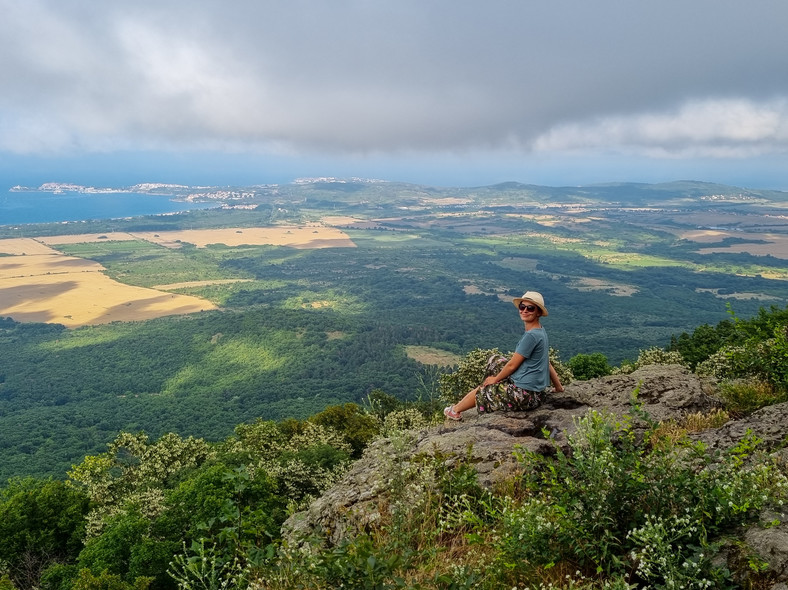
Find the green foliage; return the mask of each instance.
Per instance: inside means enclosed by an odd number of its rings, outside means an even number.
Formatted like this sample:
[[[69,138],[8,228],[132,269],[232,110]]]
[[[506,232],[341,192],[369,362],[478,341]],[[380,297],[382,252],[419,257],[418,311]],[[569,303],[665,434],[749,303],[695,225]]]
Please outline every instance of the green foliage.
[[[721,382],[718,388],[718,394],[727,410],[738,417],[746,416],[761,408],[788,400],[788,390],[778,391],[769,383],[753,378],[748,379],[734,379]]]
[[[63,561],[73,560],[81,549],[84,532],[85,517],[88,511],[88,499],[85,494],[57,480],[13,479],[0,493],[0,563],[9,564],[6,572],[19,588],[30,588],[36,585],[43,571],[52,564]]]
[[[695,370],[699,375],[712,376],[720,380],[719,394],[727,410],[738,416],[746,415],[762,407],[788,400],[788,320],[785,312],[773,308],[770,314],[762,310],[758,316],[748,321],[737,320],[731,337],[715,351],[697,364]]]
[[[365,411],[370,414],[376,417],[379,421],[383,421],[388,414],[403,407],[403,402],[394,396],[390,395],[380,389],[374,389],[367,397],[364,404]]]
[[[607,357],[601,353],[583,354],[581,353],[571,358],[567,363],[574,377],[581,380],[585,380],[605,376],[611,374],[613,368],[608,364]]]
[[[397,432],[407,430],[424,428],[429,424],[428,419],[419,411],[416,408],[411,407],[391,412],[386,415],[381,430],[381,434],[385,436],[390,436]]]
[[[712,324],[726,317],[720,299],[708,291],[719,287],[719,275],[708,261],[663,232],[617,223],[615,236],[601,222],[584,223],[581,232],[560,224],[552,230],[561,241],[533,237],[534,222],[526,217],[533,200],[505,201],[512,210],[444,217],[425,209],[411,210],[406,220],[393,205],[375,200],[351,204],[329,191],[320,196],[330,200],[311,212],[312,201],[287,214],[279,212],[276,195],[259,195],[261,210],[204,212],[169,218],[111,222],[115,232],[127,227],[171,229],[233,224],[245,227],[270,220],[271,215],[288,215],[295,224],[339,207],[352,215],[389,216],[384,230],[348,230],[358,247],[308,250],[271,246],[218,247],[169,249],[138,241],[68,245],[69,252],[100,260],[118,280],[149,286],[185,281],[244,278],[248,281],[191,288],[222,302],[222,311],[64,330],[62,326],[5,322],[0,328],[2,411],[0,415],[1,481],[12,475],[58,476],[83,457],[101,452],[119,431],[144,431],[154,438],[171,431],[217,441],[226,437],[235,425],[258,416],[269,420],[304,419],[332,405],[360,402],[378,388],[403,401],[422,401],[418,408],[427,416],[436,406],[435,368],[423,365],[405,355],[405,346],[431,346],[456,353],[514,343],[521,328],[514,307],[499,298],[519,295],[527,284],[541,289],[553,313],[545,320],[552,343],[571,355],[600,352],[614,363],[702,322]],[[730,291],[788,296],[782,281],[734,275],[724,270]],[[631,296],[619,297],[604,291],[577,291],[578,281],[585,277],[638,288]],[[758,299],[736,301],[738,314],[758,314]],[[604,309],[616,320],[600,326],[588,308]],[[746,336],[774,332],[764,317]],[[41,235],[73,230],[69,226],[38,227]],[[603,262],[602,256],[631,261],[622,265]],[[79,229],[108,232],[93,222]],[[490,226],[507,233],[494,235],[479,228]],[[417,197],[394,197],[414,205]],[[643,267],[644,263],[668,264],[672,267]],[[671,306],[670,319],[658,311]]]
[[[93,501],[93,510],[87,518],[89,536],[75,563],[94,576],[117,576],[121,583],[132,584],[145,577],[155,590],[172,589],[176,581],[187,588],[211,579],[237,588],[238,574],[260,568],[270,560],[289,501],[299,505],[323,491],[347,469],[351,448],[344,437],[331,428],[308,421],[288,439],[275,423],[261,420],[237,426],[235,435],[213,446],[201,440],[167,435],[154,442],[142,434],[121,433],[105,454],[87,457],[69,473],[75,482],[84,487]],[[74,570],[51,571],[48,580],[51,588],[59,590],[76,575]]]
[[[204,538],[197,542],[193,542],[191,548],[187,549],[184,544],[183,552],[175,556],[168,572],[178,585],[179,590],[221,590],[225,589],[242,590],[248,587],[249,571],[247,567],[243,566],[236,555],[228,562],[224,556],[218,554],[216,546],[207,546]]]
[[[134,510],[118,514],[106,520],[101,534],[88,539],[79,557],[78,562],[80,568],[96,573],[106,572],[126,578],[136,573],[137,549],[148,535],[150,526],[150,520]]]
[[[691,336],[685,332],[677,337],[673,336],[668,350],[677,351],[693,370],[700,363],[706,360],[728,342],[735,329],[735,323],[729,320],[723,320],[715,328],[706,324],[696,327]]]
[[[146,578],[139,578],[131,582],[126,582],[118,575],[103,571],[96,576],[89,570],[83,569],[79,573],[72,587],[72,590],[148,590],[151,581]]]
[[[766,340],[768,355],[766,361],[766,376],[768,380],[777,389],[781,391],[788,392],[788,323],[774,326],[773,338]]]
[[[758,441],[750,436],[728,454],[714,456],[698,445],[660,446],[651,449],[635,446],[633,434],[625,427],[622,435],[618,434],[619,426],[593,413],[577,423],[577,432],[570,439],[571,457],[558,450],[555,460],[524,451],[521,455],[526,473],[524,485],[534,495],[517,508],[517,527],[501,537],[508,540],[515,533],[534,543],[533,553],[528,542],[517,566],[523,575],[533,574],[552,564],[570,562],[586,573],[624,574],[634,565],[639,576],[660,588],[693,580],[697,587],[715,587],[723,573],[712,564],[709,540],[756,516],[761,508],[770,503],[779,504],[788,500],[788,478],[767,456],[757,454]]]
[[[699,374],[710,375],[723,379],[754,378],[768,383],[778,391],[788,391],[788,323],[788,307],[784,310],[773,307],[768,311],[762,308],[755,317],[745,320],[734,317],[734,321],[723,321],[715,329],[702,325],[690,336],[685,333],[671,342],[671,349],[679,352]]]
[[[190,280],[246,278],[249,282],[194,288],[222,303],[221,311],[128,324],[119,323],[68,330],[59,325],[23,324],[0,317],[0,478],[15,474],[60,475],[74,463],[69,484],[11,482],[2,497],[0,543],[5,584],[23,588],[50,590],[242,586],[269,571],[283,518],[335,483],[381,427],[391,438],[392,454],[380,460],[401,463],[391,484],[390,512],[364,536],[331,554],[293,560],[287,587],[336,581],[348,585],[458,588],[557,583],[567,588],[627,588],[631,580],[654,587],[716,579],[704,544],[784,495],[784,476],[759,458],[756,442],[749,439],[717,465],[699,447],[655,444],[653,449],[636,448],[628,430],[596,421],[579,429],[572,453],[552,461],[523,457],[530,469],[524,479],[506,482],[507,497],[480,489],[471,466],[459,458],[398,456],[397,445],[432,412],[437,383],[441,397],[452,402],[480,383],[491,347],[516,340],[521,327],[508,299],[535,285],[548,298],[550,339],[576,356],[595,351],[618,362],[641,349],[636,365],[682,360],[692,367],[710,366],[732,381],[721,392],[740,414],[784,398],[788,368],[788,309],[760,310],[757,299],[736,301],[739,316],[709,327],[724,316],[716,290],[723,272],[728,293],[753,292],[786,298],[783,282],[755,276],[761,267],[784,273],[783,262],[739,255],[702,255],[665,233],[619,222],[612,236],[606,223],[590,219],[579,234],[568,225],[555,226],[556,240],[535,236],[528,203],[565,199],[566,194],[539,198],[514,186],[504,209],[450,217],[412,208],[406,216],[371,187],[356,187],[341,195],[323,186],[285,214],[273,196],[254,211],[209,212],[112,222],[121,231],[259,224],[291,214],[290,222],[320,218],[324,210],[386,219],[381,230],[349,230],[358,247],[308,251],[282,247],[166,249],[139,242],[68,246],[72,253],[100,260],[118,280],[146,286]],[[432,346],[458,354],[472,350],[457,371],[440,377],[403,353],[406,345]],[[630,297],[577,289],[577,280],[587,277],[638,288]],[[571,362],[562,365],[551,348],[551,360],[565,385],[571,380]],[[72,231],[71,225],[24,228],[39,235]],[[645,348],[707,321],[673,340],[668,350]],[[616,320],[601,326],[589,309],[604,309]],[[684,580],[675,569],[686,564],[696,581]],[[499,197],[479,189],[485,206]],[[91,221],[78,231],[107,231]],[[22,581],[21,566],[35,565]],[[669,565],[655,574],[656,559]],[[355,405],[367,399],[367,413]]]
[[[651,347],[644,350],[640,350],[636,362],[623,362],[620,367],[613,370],[613,373],[621,373],[628,374],[643,366],[656,364],[659,365],[676,364],[685,365],[685,361],[679,352],[666,350],[658,347]]]
[[[380,424],[375,417],[365,413],[359,405],[350,403],[340,406],[330,406],[308,419],[316,424],[332,428],[344,436],[351,446],[354,458],[360,457],[362,451],[379,432]]]
[[[213,454],[206,441],[190,437],[183,439],[171,432],[152,444],[145,434],[121,433],[109,447],[108,451],[100,455],[86,457],[67,474],[71,479],[82,486],[90,498],[93,507],[87,519],[87,538],[100,534],[104,525],[115,515],[129,509],[142,511],[143,516],[151,517],[160,514],[163,506],[163,489],[172,479],[202,463]]]
[[[731,572],[713,560],[718,541],[741,524],[753,522],[764,507],[781,505],[788,500],[788,475],[760,449],[759,439],[748,435],[735,448],[723,453],[709,453],[703,446],[688,443],[648,445],[657,434],[650,432],[641,446],[628,421],[620,423],[594,412],[577,421],[568,454],[556,446],[554,457],[518,450],[523,475],[495,494],[479,487],[472,464],[436,454],[399,462],[396,438],[380,457],[391,462],[387,517],[356,538],[346,537],[337,548],[282,549],[276,569],[261,572],[263,587],[274,589],[340,587],[478,588],[547,587],[630,590],[635,587],[672,588],[718,588],[732,585]]]
[[[408,568],[410,553],[387,552],[385,548],[376,547],[367,536],[362,535],[352,540],[346,540],[330,550],[321,552],[316,556],[296,556],[290,558],[290,563],[285,562],[281,565],[292,567],[291,576],[281,587],[286,588],[361,588],[373,590],[390,590],[409,587],[400,573]]]

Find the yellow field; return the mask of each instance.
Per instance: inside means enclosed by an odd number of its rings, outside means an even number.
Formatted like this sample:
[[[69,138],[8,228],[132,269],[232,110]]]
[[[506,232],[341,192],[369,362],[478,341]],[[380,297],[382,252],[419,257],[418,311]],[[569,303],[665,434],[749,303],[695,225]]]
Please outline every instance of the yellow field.
[[[169,247],[179,247],[181,241],[201,247],[211,244],[222,244],[232,247],[246,245],[275,245],[303,249],[311,249],[331,247],[355,247],[355,245],[345,233],[335,228],[321,225],[310,225],[306,226],[280,226],[260,228],[237,228],[171,231],[163,232],[142,232],[133,234],[137,239],[141,239]]]
[[[204,280],[183,282],[160,285],[155,285],[151,288],[164,291],[168,291],[186,288],[214,285],[230,284],[242,282],[250,282],[254,279],[220,279],[216,280]]]
[[[80,234],[52,236],[47,236],[35,238],[36,241],[49,245],[61,245],[83,243],[88,243],[106,241],[132,241],[136,239],[133,235],[125,232],[110,232],[101,234]]]
[[[267,228],[240,228],[131,233],[119,232],[6,239],[0,241],[0,267],[0,317],[10,317],[18,321],[60,323],[71,328],[92,324],[150,319],[167,315],[184,314],[217,308],[210,302],[196,297],[162,292],[156,289],[128,286],[110,279],[103,273],[104,267],[96,262],[64,255],[52,246],[90,242],[145,240],[164,246],[176,248],[187,242],[201,248],[213,243],[230,246],[253,245],[278,245],[296,248],[355,247],[354,243],[340,230],[322,225],[301,226],[279,226]],[[161,290],[226,282],[222,281],[195,281],[197,282],[158,286]]]
[[[636,286],[610,281],[591,278],[580,278],[572,281],[568,286],[582,292],[597,291],[609,291],[609,294],[615,296],[630,296],[640,291]]]
[[[361,221],[367,221],[361,219],[349,216],[340,216],[326,216],[321,219],[326,224],[330,226],[340,226],[349,225]]]
[[[700,254],[715,253],[747,253],[757,256],[761,256],[769,254],[777,258],[788,259],[788,236],[780,233],[754,233],[720,230],[697,230],[680,234],[681,238],[701,243],[711,243],[718,242],[727,237],[736,238],[762,240],[768,242],[763,244],[734,244],[728,247],[715,247],[698,249]]]
[[[426,346],[408,345],[405,348],[407,356],[424,365],[435,365],[444,367],[456,365],[460,362],[461,356],[450,352]]]
[[[188,313],[217,308],[211,303],[195,297],[165,293],[151,289],[125,285],[112,280],[102,273],[103,267],[95,262],[62,255],[0,256],[0,315],[24,322],[41,322],[60,323],[71,328],[91,324],[148,319],[167,315]]]
[[[12,238],[10,239],[0,239],[0,254],[6,254],[16,256],[31,255],[50,254],[55,255],[59,253],[36,240],[32,238]]]
[[[81,234],[0,240],[0,253],[19,254],[27,248],[27,253],[54,253],[44,245],[60,245],[91,242],[143,240],[168,247],[176,248],[187,242],[201,248],[211,244],[221,244],[233,247],[248,245],[274,245],[305,249],[312,249],[330,247],[356,247],[345,233],[337,228],[316,224],[300,226],[282,226],[247,228],[231,228],[128,233],[124,232],[97,234]],[[15,242],[5,247],[3,242]],[[32,251],[36,247],[44,251]]]

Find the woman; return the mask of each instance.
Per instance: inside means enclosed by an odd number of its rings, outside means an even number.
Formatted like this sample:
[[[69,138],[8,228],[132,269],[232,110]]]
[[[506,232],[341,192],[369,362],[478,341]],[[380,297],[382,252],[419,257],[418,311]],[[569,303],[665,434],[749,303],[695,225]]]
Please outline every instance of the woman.
[[[472,390],[457,403],[444,409],[444,415],[451,420],[462,420],[461,413],[475,406],[480,413],[501,410],[530,410],[539,406],[545,398],[547,389],[551,382],[556,392],[564,391],[559,378],[549,359],[549,345],[547,335],[540,322],[540,318],[548,315],[542,295],[534,291],[528,291],[520,298],[512,299],[525,325],[525,332],[519,342],[511,359],[495,356],[488,363],[488,375],[480,386]]]

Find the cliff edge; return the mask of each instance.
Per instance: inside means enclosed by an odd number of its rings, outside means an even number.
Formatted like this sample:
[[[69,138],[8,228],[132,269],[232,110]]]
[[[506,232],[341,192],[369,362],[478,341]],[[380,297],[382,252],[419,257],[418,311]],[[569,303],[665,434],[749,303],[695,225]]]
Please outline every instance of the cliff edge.
[[[680,419],[689,414],[705,413],[719,405],[713,396],[715,384],[692,373],[680,365],[647,365],[628,375],[618,375],[570,383],[561,394],[551,394],[545,404],[533,412],[494,413],[480,416],[474,410],[464,413],[462,422],[449,422],[394,437],[381,439],[372,444],[341,480],[303,511],[293,515],[284,524],[283,537],[293,544],[310,537],[320,537],[330,546],[378,521],[386,507],[395,467],[401,470],[403,462],[416,461],[425,456],[437,457],[448,466],[461,460],[473,465],[482,486],[492,488],[517,474],[521,467],[514,454],[516,446],[545,455],[555,454],[556,446],[568,452],[568,438],[574,430],[576,419],[593,410],[620,418],[627,416],[636,434],[649,428],[646,420],[661,422]],[[775,449],[788,438],[788,402],[761,409],[744,419],[729,421],[721,427],[707,430],[692,436],[712,449],[725,449],[737,444],[748,431],[760,438],[767,449]],[[742,531],[740,538],[766,560],[777,582],[788,582],[788,512],[784,514],[768,514],[763,517],[771,522],[779,520],[781,524],[767,528],[752,526]],[[775,452],[775,459],[788,466],[788,450],[782,449]],[[632,399],[637,399],[641,412],[633,412]]]

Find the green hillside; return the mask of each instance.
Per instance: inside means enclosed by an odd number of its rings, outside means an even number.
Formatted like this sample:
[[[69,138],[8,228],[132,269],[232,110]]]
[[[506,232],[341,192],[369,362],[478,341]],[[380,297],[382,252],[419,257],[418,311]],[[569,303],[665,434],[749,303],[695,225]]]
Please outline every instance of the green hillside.
[[[627,372],[648,364],[693,362],[696,371],[718,377],[717,406],[710,413],[689,415],[681,422],[656,423],[639,409],[634,391],[632,411],[651,423],[646,432],[636,435],[631,421],[618,422],[592,411],[576,423],[577,431],[569,437],[570,453],[542,454],[515,448],[522,469],[490,490],[478,484],[473,466],[460,456],[451,461],[437,451],[399,461],[413,431],[441,419],[439,402],[452,401],[455,383],[469,379],[490,351],[471,351],[439,385],[440,400],[403,402],[380,391],[372,392],[365,407],[354,404],[333,405],[305,420],[256,420],[239,424],[218,442],[169,433],[153,438],[141,433],[120,432],[102,452],[84,457],[68,470],[66,482],[50,478],[15,478],[0,488],[0,589],[115,590],[361,588],[490,589],[539,585],[584,590],[644,587],[765,587],[774,580],[768,562],[737,540],[727,543],[738,552],[720,553],[724,540],[744,526],[756,523],[763,509],[779,510],[788,499],[788,473],[751,433],[728,451],[715,453],[686,437],[788,399],[788,373],[783,359],[788,352],[788,309],[701,327],[675,341],[669,351],[652,347],[619,371]],[[283,542],[281,528],[288,515],[305,508],[337,481],[368,445],[382,435],[390,439],[373,457],[389,466],[381,518],[359,534],[330,547],[311,537],[307,551]],[[775,517],[764,530],[782,525]],[[11,335],[16,325],[3,322]]]
[[[0,227],[5,236],[254,226],[322,220],[328,216],[348,234],[357,247],[307,250],[270,246],[164,248],[144,241],[77,244],[59,247],[65,253],[98,261],[116,281],[145,286],[209,280],[244,279],[172,290],[211,299],[221,310],[133,323],[119,323],[68,330],[58,326],[3,321],[0,330],[0,481],[14,475],[59,476],[86,454],[98,452],[122,430],[158,436],[169,432],[221,441],[237,424],[253,420],[303,419],[334,403],[361,403],[375,389],[404,400],[425,399],[434,393],[439,369],[408,355],[416,346],[461,356],[475,348],[512,347],[522,327],[509,300],[532,288],[543,292],[551,314],[545,321],[552,345],[565,361],[581,354],[603,354],[612,365],[636,358],[642,348],[668,345],[673,337],[728,318],[728,306],[742,319],[788,301],[788,256],[752,254],[736,251],[780,233],[784,195],[697,183],[554,188],[510,184],[491,187],[452,189],[386,183],[321,181],[276,187],[246,187],[241,209],[220,209],[179,215],[49,226]],[[680,237],[682,232],[722,223],[738,233],[700,244]],[[659,198],[683,205],[645,207]],[[615,204],[624,202],[643,205],[633,209]]]

